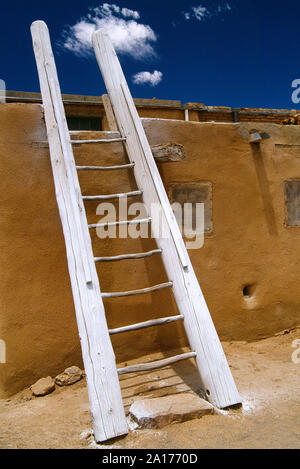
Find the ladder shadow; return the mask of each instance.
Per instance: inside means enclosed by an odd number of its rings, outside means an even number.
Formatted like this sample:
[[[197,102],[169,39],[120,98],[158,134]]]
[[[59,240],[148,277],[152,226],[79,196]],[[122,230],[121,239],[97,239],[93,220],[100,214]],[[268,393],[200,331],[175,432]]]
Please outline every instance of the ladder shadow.
[[[278,235],[275,212],[270,189],[270,184],[268,179],[262,151],[261,146],[256,144],[252,144],[251,147],[253,160],[259,186],[261,198],[262,200],[264,213],[268,231],[271,236],[276,236]]]
[[[195,363],[194,359],[189,359],[187,360],[183,360],[172,365],[171,366],[175,373],[190,390],[198,395],[203,398],[206,398],[204,390],[201,381],[200,377],[199,372]],[[179,354],[188,352],[186,348],[181,348],[176,350],[174,354]],[[170,356],[170,353],[165,353],[165,357]]]
[[[157,337],[161,352],[164,358],[185,353],[191,350],[189,345],[182,321],[176,321],[176,322],[157,327]],[[196,365],[194,359],[188,359],[173,364],[169,366],[188,388],[197,394],[201,397],[205,396],[198,370]],[[177,307],[172,291],[166,291],[166,290],[152,296],[152,303],[153,307],[158,308],[162,303],[160,299],[162,295],[169,296],[170,310],[167,311],[167,315],[175,315],[180,314]],[[154,270],[149,270],[148,274],[150,283],[155,282]],[[162,268],[163,270],[164,268],[163,264],[161,260]]]
[[[199,389],[191,378],[191,370],[187,371],[186,368],[183,373],[179,370],[174,370],[174,366],[169,366],[164,368],[143,372],[138,372],[120,379],[120,382],[124,406],[126,413],[128,413],[132,403],[139,399],[160,398],[185,393],[195,393],[203,397]],[[186,374],[188,374],[188,379],[184,379]],[[195,371],[193,366],[192,368],[193,374]],[[193,377],[196,379],[195,373]]]

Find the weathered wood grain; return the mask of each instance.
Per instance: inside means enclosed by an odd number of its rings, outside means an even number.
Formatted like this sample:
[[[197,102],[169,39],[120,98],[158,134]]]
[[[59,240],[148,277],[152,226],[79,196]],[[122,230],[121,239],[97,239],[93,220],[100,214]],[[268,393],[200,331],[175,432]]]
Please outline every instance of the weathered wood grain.
[[[161,206],[163,210],[161,220],[163,231],[168,236],[160,237],[154,219],[151,224],[155,234],[158,246],[162,251],[162,257],[169,280],[173,282],[173,292],[179,311],[184,317],[184,325],[191,348],[197,355],[196,360],[200,377],[200,381],[209,401],[218,407],[224,408],[241,402],[237,389],[203,295],[183,241],[155,162],[140,119],[134,104],[119,62],[108,35],[104,31],[100,30],[93,33],[92,40],[95,52],[110,99],[121,135],[127,138],[124,144],[130,161],[135,163],[134,172],[138,186],[143,192],[143,199],[148,209],[153,203],[156,207]]]
[[[37,21],[32,24],[31,30],[43,101],[53,175],[58,207],[64,233],[68,265],[85,370],[86,374],[90,405],[96,441],[102,441],[127,433],[128,429],[124,411],[114,355],[110,340],[99,283],[95,266],[90,237],[73,155],[58,79],[47,26],[43,21]]]

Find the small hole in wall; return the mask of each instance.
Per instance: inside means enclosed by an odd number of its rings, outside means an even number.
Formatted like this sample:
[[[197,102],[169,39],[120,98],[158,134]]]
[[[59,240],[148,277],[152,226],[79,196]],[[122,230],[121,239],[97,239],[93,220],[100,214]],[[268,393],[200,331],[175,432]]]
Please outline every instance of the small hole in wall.
[[[243,288],[242,293],[243,291],[243,295],[245,298],[249,298],[253,295],[254,291],[254,285],[245,285]]]
[[[208,390],[206,390],[206,394],[209,396],[210,395],[210,391]]]

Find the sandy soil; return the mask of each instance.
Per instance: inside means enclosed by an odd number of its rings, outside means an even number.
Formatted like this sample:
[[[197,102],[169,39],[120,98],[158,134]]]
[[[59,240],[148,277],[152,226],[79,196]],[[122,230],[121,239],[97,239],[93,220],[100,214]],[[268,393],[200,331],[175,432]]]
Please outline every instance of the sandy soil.
[[[97,445],[92,436],[88,436],[91,425],[85,379],[69,387],[57,388],[55,392],[45,397],[33,398],[29,389],[25,390],[9,399],[0,401],[0,449],[41,448],[88,448],[93,449],[102,448],[186,449],[205,448],[300,448],[300,363],[295,362],[295,339],[300,339],[300,328],[277,336],[253,343],[222,343],[243,401],[243,408],[227,410],[183,423],[170,425],[160,430],[131,430],[128,435],[103,445]],[[135,399],[160,396],[182,392],[200,392],[197,382],[197,372],[192,362],[183,362],[156,372],[121,376],[121,384],[126,412]],[[162,358],[162,353],[150,356],[142,357],[140,361]]]

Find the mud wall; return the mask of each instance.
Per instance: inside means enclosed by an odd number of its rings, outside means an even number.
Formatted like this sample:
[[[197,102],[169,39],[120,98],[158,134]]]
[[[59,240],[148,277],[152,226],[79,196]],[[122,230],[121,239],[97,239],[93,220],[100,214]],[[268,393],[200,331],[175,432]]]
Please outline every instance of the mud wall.
[[[233,124],[188,122],[172,120],[144,119],[143,123],[151,145],[173,142],[185,145],[186,159],[158,164],[167,192],[175,184],[210,183],[211,197],[212,229],[206,234],[204,245],[200,250],[190,250],[190,255],[221,340],[254,340],[299,325],[300,295],[299,283],[300,275],[300,227],[287,227],[284,180],[300,178],[300,128],[258,123],[254,129],[262,132],[264,138],[260,145],[249,144],[249,131],[253,129],[253,123]],[[64,243],[56,202],[41,105],[31,104],[0,104],[0,179],[2,200],[0,222],[1,268],[0,296],[1,300],[0,337],[6,343],[6,363],[0,363],[0,396],[7,396],[29,385],[41,376],[54,375],[73,364],[81,365],[81,355],[67,266]],[[159,257],[97,265],[102,291],[119,291],[147,287],[167,280]],[[112,328],[149,319],[176,314],[176,306],[168,290],[149,295],[105,300],[108,324]],[[180,322],[112,337],[118,363],[158,349],[167,350],[178,348],[187,342]],[[79,175],[83,194],[101,194],[127,191],[136,188],[130,171]],[[78,164],[118,164],[126,161],[121,144],[76,146],[74,152]],[[156,246],[152,239],[99,239],[93,231],[92,238],[95,256],[110,256],[122,253],[148,251]],[[99,220],[94,201],[86,204],[88,220],[92,223]],[[88,135],[103,138],[105,132]],[[85,133],[79,133],[77,138],[84,138]]]

